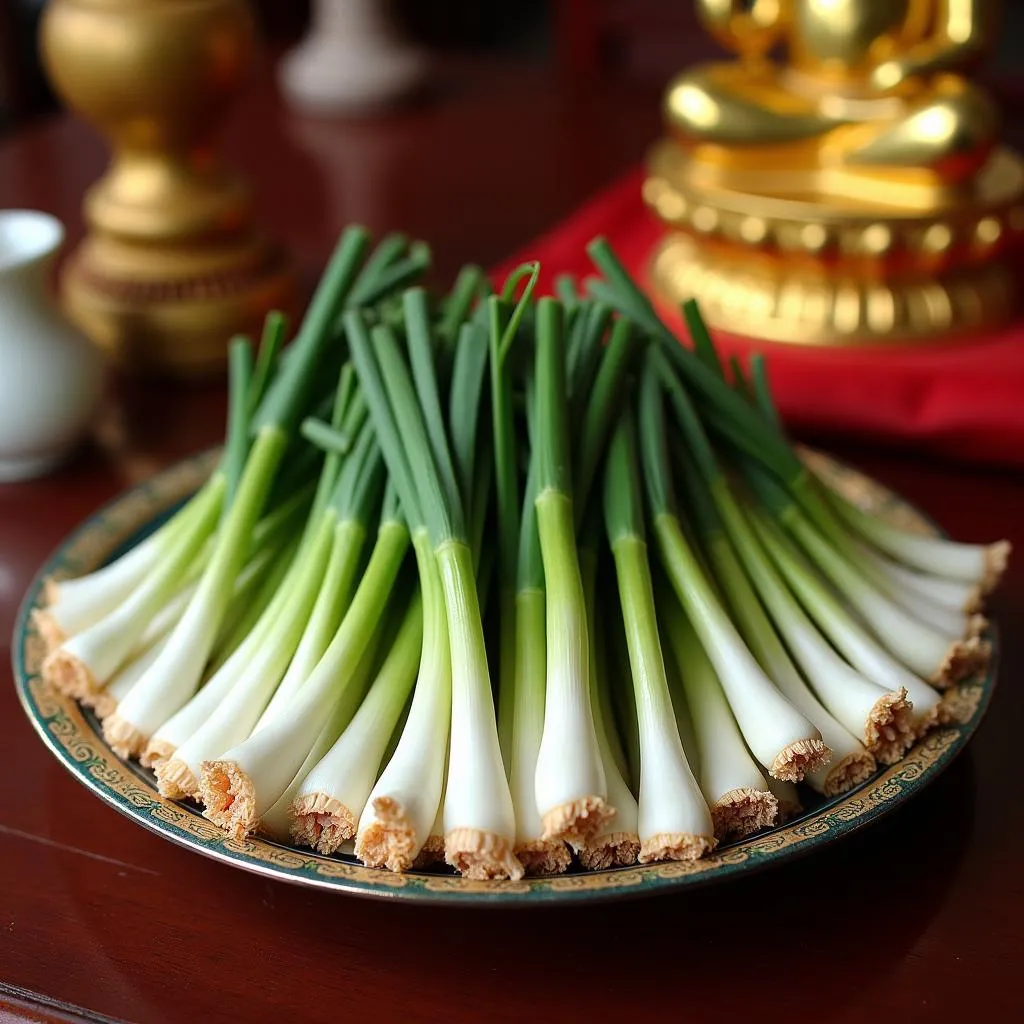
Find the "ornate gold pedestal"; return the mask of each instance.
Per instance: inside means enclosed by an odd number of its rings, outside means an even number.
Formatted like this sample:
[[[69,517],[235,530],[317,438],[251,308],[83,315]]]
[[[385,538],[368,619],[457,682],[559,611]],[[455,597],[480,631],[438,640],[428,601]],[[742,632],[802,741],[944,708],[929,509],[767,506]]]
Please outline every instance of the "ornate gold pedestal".
[[[801,199],[725,190],[701,181],[699,170],[673,141],[664,141],[653,150],[644,189],[645,202],[671,229],[653,255],[651,273],[657,291],[674,301],[696,296],[707,322],[730,333],[791,343],[836,345],[902,341],[964,331],[1006,320],[1017,305],[1021,282],[1008,257],[1024,237],[1024,161],[1008,150],[998,150],[969,191],[926,210],[809,196]]]
[[[61,278],[64,304],[69,315],[122,366],[142,372],[165,372],[175,376],[203,376],[223,371],[229,339],[238,332],[257,337],[267,311],[288,308],[293,298],[293,279],[280,250],[252,232],[234,242],[146,245],[96,232],[87,237],[65,264]]]
[[[235,0],[51,0],[44,17],[40,43],[51,80],[66,100],[96,124],[113,143],[113,160],[107,174],[87,193],[84,210],[90,233],[64,266],[61,284],[68,313],[120,363],[131,368],[194,376],[222,370],[231,334],[257,332],[267,311],[290,304],[293,281],[281,251],[252,226],[248,192],[241,182],[217,163],[211,145],[220,115],[245,75],[253,49],[253,24],[246,3]]]
[[[689,67],[671,82],[663,100],[667,137],[652,153],[644,198],[671,230],[652,258],[656,288],[673,301],[695,296],[710,323],[737,334],[802,344],[847,345],[959,336],[1003,323],[1019,303],[1013,256],[1024,237],[1024,161],[999,144],[999,114],[989,95],[965,75],[996,34],[998,0],[695,0],[701,20],[718,41],[736,52],[736,60]]]

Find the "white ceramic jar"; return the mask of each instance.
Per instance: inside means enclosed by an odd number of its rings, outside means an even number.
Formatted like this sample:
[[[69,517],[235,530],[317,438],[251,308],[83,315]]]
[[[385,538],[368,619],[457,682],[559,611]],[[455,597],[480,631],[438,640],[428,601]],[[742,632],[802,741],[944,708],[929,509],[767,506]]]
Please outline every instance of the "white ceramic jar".
[[[60,313],[50,290],[49,268],[65,234],[61,222],[49,214],[31,210],[0,210],[0,483],[41,475],[60,463],[80,441],[95,413],[102,393],[104,370],[102,354]]]

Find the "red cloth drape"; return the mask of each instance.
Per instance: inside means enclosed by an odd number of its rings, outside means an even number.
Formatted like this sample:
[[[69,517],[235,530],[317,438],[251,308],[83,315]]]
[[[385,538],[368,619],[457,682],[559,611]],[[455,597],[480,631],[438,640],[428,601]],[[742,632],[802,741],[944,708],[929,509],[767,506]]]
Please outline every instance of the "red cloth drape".
[[[776,402],[793,429],[819,435],[841,435],[894,444],[957,459],[1009,465],[1024,465],[1024,319],[984,336],[941,345],[879,349],[824,349],[768,343],[715,334],[725,354],[765,353]],[[557,274],[570,273],[583,277],[594,273],[584,248],[595,235],[605,235],[628,268],[642,281],[647,258],[662,228],[646,210],[639,194],[644,172],[638,169],[624,177],[494,272],[497,279],[522,259],[542,260],[542,287],[549,286]],[[676,309],[662,308],[664,319],[683,335],[682,321]]]

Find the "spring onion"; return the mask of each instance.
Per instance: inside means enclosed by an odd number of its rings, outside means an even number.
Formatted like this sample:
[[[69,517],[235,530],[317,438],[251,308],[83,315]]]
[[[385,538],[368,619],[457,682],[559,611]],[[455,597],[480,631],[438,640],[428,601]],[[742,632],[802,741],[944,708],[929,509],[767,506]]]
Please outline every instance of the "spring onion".
[[[516,822],[514,851],[526,874],[544,874],[567,870],[570,863],[569,851],[560,836],[547,835],[536,797],[537,764],[544,729],[547,662],[547,601],[536,505],[541,466],[538,449],[531,450],[521,510],[515,431],[512,406],[513,394],[509,363],[518,328],[536,282],[536,268],[531,268],[521,298],[507,317],[496,297],[488,301],[491,318],[490,350],[492,414],[495,461],[496,518],[499,536],[499,686],[498,723]],[[536,402],[532,400],[526,414],[533,419],[533,435],[538,431]]]
[[[576,545],[569,446],[564,341],[561,307],[552,299],[542,299],[538,302],[536,351],[538,479],[535,507],[545,581],[547,653],[544,728],[537,757],[535,794],[546,837],[584,839],[598,831],[615,810],[606,803],[606,784],[590,700],[589,647],[586,611]]]
[[[334,853],[346,840],[355,839],[358,821],[372,789],[388,743],[414,684],[421,653],[423,626],[422,604],[417,593],[403,616],[402,624],[374,681],[354,717],[324,757],[312,768],[293,798],[291,836],[297,844],[314,847],[323,853]]]
[[[976,672],[986,664],[989,653],[987,644],[976,637],[964,639],[962,635],[963,619],[953,632],[942,632],[927,623],[875,585],[855,563],[829,542],[780,486],[760,472],[752,471],[746,475],[758,496],[776,520],[788,530],[806,554],[839,592],[843,593],[851,606],[885,643],[895,656],[918,675],[940,686],[948,686]]]
[[[597,637],[603,637],[602,626],[596,594],[596,553],[581,546],[581,568],[587,605],[590,646],[591,699],[597,736],[608,788],[608,803],[615,808],[615,816],[608,819],[597,833],[587,839],[577,851],[581,863],[585,868],[597,870],[634,864],[640,855],[639,818],[639,805],[625,778],[626,760],[612,707],[609,673],[603,654],[603,646]]]
[[[702,792],[711,812],[715,836],[719,841],[742,837],[771,826],[775,822],[778,806],[760,769],[748,751],[712,665],[697,636],[676,600],[669,597],[661,602],[667,635],[678,665],[679,675],[694,734],[694,758]]]
[[[727,534],[723,520],[733,523],[735,533],[739,513],[735,499],[697,422],[688,416],[683,416],[690,450],[701,453],[699,459],[690,459],[683,445],[677,463],[685,480],[688,510],[700,536],[705,554],[741,632],[758,661],[786,698],[818,729],[831,752],[829,764],[807,774],[809,785],[830,796],[845,791],[867,778],[875,769],[875,759],[857,738],[840,724],[816,698],[805,682],[761,603],[748,575],[757,573],[759,566],[748,564],[744,569],[743,554],[750,549],[736,546]]]
[[[159,658],[114,712],[104,720],[104,736],[115,750],[129,754],[141,753],[153,732],[188,700],[195,690],[229,602],[232,584],[241,567],[252,531],[268,496],[292,433],[303,416],[324,349],[330,339],[329,328],[354,280],[368,242],[366,232],[353,228],[344,234],[314,296],[294,344],[253,419],[253,437],[236,489],[218,530],[215,547],[196,594]]]
[[[354,686],[358,664],[378,627],[409,544],[408,530],[393,506],[383,515],[371,557],[351,603],[330,644],[308,678],[301,685],[295,697],[262,728],[216,758],[201,764],[200,793],[206,816],[238,837],[258,829],[263,813],[275,803],[293,779],[335,706],[341,703],[352,717],[363,695]]]
[[[831,755],[818,730],[782,695],[752,655],[723,606],[680,522],[667,449],[661,386],[669,386],[677,416],[687,421],[695,415],[681,386],[657,349],[648,349],[641,381],[640,418],[644,472],[659,555],[670,581],[713,664],[747,744],[760,763],[775,777],[795,782],[823,767]],[[691,454],[706,462],[709,476],[716,471],[704,452],[698,449]]]
[[[688,495],[694,519],[702,533],[703,546],[741,631],[759,662],[783,693],[818,729],[831,752],[831,759],[827,765],[807,775],[805,780],[814,788],[828,796],[844,792],[868,778],[876,768],[875,759],[856,736],[843,727],[817,699],[799,672],[748,577],[757,571],[756,567],[745,568],[704,494],[701,484],[692,472],[688,475]],[[728,506],[728,515],[738,515],[731,503],[731,494],[725,489],[719,491],[719,499]]]
[[[658,627],[655,602],[644,531],[644,517],[632,409],[628,406],[619,419],[608,453],[604,490],[605,524],[614,560],[636,706],[640,760],[638,833],[640,841],[639,861],[695,859],[715,846],[712,819],[682,747],[673,710]]]
[[[605,242],[590,247],[601,275],[582,296],[573,281],[560,281],[557,298],[537,298],[538,265],[520,265],[494,295],[478,267],[465,266],[448,295],[435,295],[415,283],[429,261],[429,248],[391,234],[370,253],[365,231],[344,234],[291,347],[284,349],[284,317],[268,316],[257,354],[242,337],[230,345],[228,418],[224,449],[207,482],[148,538],[110,564],[76,580],[49,580],[33,625],[46,646],[44,679],[94,709],[113,748],[153,768],[162,793],[203,804],[206,816],[236,839],[255,832],[396,872],[447,864],[472,879],[518,879],[523,875],[693,857],[800,813],[801,780],[826,797],[849,791],[953,713],[955,697],[938,691],[988,664],[984,599],[1006,564],[1007,545],[964,545],[898,530],[791,442],[774,404],[763,359],[723,361],[694,303],[682,309],[692,346],[679,345]]]
[[[893,692],[904,691],[913,707],[913,720],[919,735],[947,719],[947,710],[937,692],[889,654],[882,646],[841,603],[823,583],[778,526],[759,509],[750,509],[748,517],[764,546],[808,613],[851,664],[868,678]],[[877,754],[880,760],[886,761],[887,757]]]
[[[379,325],[374,328],[372,343],[359,316],[350,313],[345,321],[352,354],[391,476],[402,488],[402,504],[422,509],[440,578],[446,614],[450,654],[452,696],[448,780],[445,798],[445,860],[470,877],[520,877],[523,868],[513,854],[515,827],[514,812],[499,745],[473,555],[461,494],[450,490],[431,450],[431,436],[442,448],[447,442],[439,429],[429,434],[408,367],[389,328]],[[407,478],[400,468],[407,458],[410,471]],[[391,422],[397,425],[397,439],[388,429]]]

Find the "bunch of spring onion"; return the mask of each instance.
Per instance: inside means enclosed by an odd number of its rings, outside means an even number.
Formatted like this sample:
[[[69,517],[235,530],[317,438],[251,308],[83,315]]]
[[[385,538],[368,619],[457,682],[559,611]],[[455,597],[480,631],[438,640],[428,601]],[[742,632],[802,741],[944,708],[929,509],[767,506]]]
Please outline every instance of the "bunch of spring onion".
[[[762,362],[725,368],[693,305],[685,307],[691,343],[675,338],[602,240],[590,247],[599,274],[584,292],[563,279],[552,296],[537,296],[538,265],[524,264],[494,294],[479,269],[466,266],[448,294],[435,295],[416,283],[428,261],[427,247],[391,235],[371,251],[365,231],[345,232],[292,344],[282,351],[284,319],[271,316],[255,358],[247,341],[231,345],[228,428],[223,452],[208,482],[149,537],[107,566],[77,580],[51,581],[36,626],[50,649],[43,669],[48,682],[93,708],[113,749],[152,768],[162,794],[194,803],[235,838],[256,833],[397,872],[444,862],[470,878],[490,879],[704,856],[721,843],[769,827],[799,809],[799,782],[824,798],[849,791],[953,713],[941,691],[985,667],[989,652],[982,607],[1006,565],[1007,545],[967,545],[901,531],[831,484],[793,446],[776,415]]]

